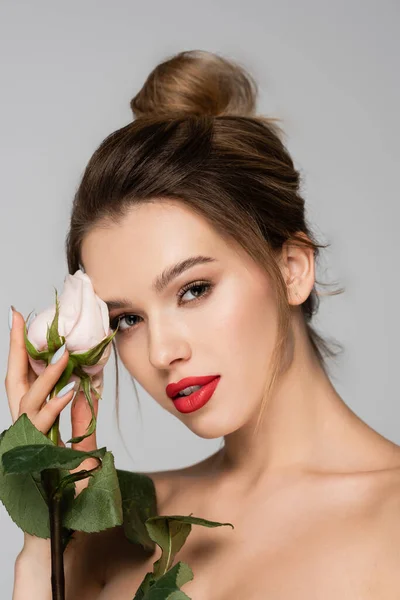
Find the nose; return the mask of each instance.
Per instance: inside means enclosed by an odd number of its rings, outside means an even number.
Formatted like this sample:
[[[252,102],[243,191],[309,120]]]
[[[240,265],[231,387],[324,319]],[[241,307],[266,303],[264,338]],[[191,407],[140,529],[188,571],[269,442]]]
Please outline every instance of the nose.
[[[172,363],[178,360],[188,360],[191,354],[190,345],[176,326],[164,322],[163,325],[153,325],[149,334],[149,362],[157,369],[164,370],[169,368]]]

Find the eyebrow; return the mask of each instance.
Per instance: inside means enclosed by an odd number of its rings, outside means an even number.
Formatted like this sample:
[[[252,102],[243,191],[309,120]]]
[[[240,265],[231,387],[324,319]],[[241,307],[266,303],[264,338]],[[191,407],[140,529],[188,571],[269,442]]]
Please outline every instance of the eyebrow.
[[[179,262],[174,265],[168,267],[158,276],[157,276],[152,285],[152,289],[159,295],[165,290],[172,280],[176,278],[187,270],[197,265],[207,263],[216,262],[216,259],[208,256],[199,255],[197,256],[190,257]],[[120,299],[109,300],[105,302],[109,310],[123,308],[130,305],[131,301],[125,298]]]

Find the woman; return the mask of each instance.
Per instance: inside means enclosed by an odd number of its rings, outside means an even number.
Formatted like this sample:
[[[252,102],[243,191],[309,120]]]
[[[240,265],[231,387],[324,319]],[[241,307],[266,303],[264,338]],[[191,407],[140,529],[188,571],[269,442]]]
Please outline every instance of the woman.
[[[182,590],[195,600],[265,599],[394,599],[400,596],[400,448],[367,426],[343,401],[330,381],[325,358],[336,354],[310,324],[319,304],[314,271],[320,248],[306,221],[304,202],[299,191],[299,177],[273,119],[255,116],[256,83],[239,65],[212,54],[192,51],[180,53],[156,67],[130,105],[137,120],[110,135],[92,156],[75,197],[67,243],[69,273],[81,268],[90,276],[97,294],[109,304],[112,328],[120,324],[115,346],[123,364],[157,402],[203,439],[224,436],[224,448],[200,463],[179,470],[147,474],[155,480],[160,514],[192,514],[216,521],[234,523],[235,529],[194,527],[178,558],[190,564],[195,576]],[[67,598],[130,599],[160,553],[148,557],[125,540],[120,527],[96,534],[79,536],[68,546],[65,557]],[[65,367],[68,352],[31,385],[22,337],[23,316],[14,311],[7,388],[13,419],[23,411],[45,432],[71,398],[72,392],[50,408],[42,403]],[[14,598],[50,599],[48,542],[25,536],[25,545],[17,559]],[[80,435],[89,421],[79,394],[72,410],[73,436]],[[179,389],[203,383],[202,391],[174,400]],[[75,447],[81,449],[96,448],[94,435]],[[208,380],[185,380],[207,376]]]

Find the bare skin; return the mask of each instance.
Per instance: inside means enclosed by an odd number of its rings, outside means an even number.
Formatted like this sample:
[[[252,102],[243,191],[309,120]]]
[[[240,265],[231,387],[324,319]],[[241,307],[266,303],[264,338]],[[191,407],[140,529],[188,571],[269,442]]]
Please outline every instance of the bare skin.
[[[160,514],[190,514],[221,522],[231,522],[236,528],[207,529],[195,525],[178,558],[192,566],[195,576],[183,589],[194,600],[262,599],[384,599],[398,598],[400,591],[400,448],[371,429],[344,402],[317,361],[309,344],[300,309],[315,283],[314,258],[309,250],[285,245],[280,261],[292,310],[290,366],[283,375],[266,408],[258,437],[251,437],[260,409],[260,391],[265,380],[265,357],[271,357],[278,315],[269,283],[263,272],[244,253],[236,252],[202,220],[177,202],[137,206],[117,224],[105,223],[88,234],[82,248],[83,264],[97,292],[104,300],[124,298],[129,302],[111,315],[140,315],[136,325],[121,319],[125,330],[117,340],[119,355],[126,368],[161,406],[184,422],[195,434],[207,438],[224,436],[225,445],[222,450],[200,464],[172,472],[150,474],[156,483]],[[117,533],[114,542],[107,538],[108,551],[104,555],[101,600],[130,597],[161,553],[147,557],[125,544]],[[180,414],[165,394],[165,385],[187,375],[221,373],[221,381],[210,403],[191,414]],[[218,263],[199,265],[173,283],[158,297],[150,282],[168,265],[195,254],[212,255]],[[186,283],[198,279],[213,280],[216,286],[210,298],[201,300],[196,308],[177,307],[175,293]],[[136,259],[146,255],[145,263]]]
[[[280,261],[291,308],[290,351],[288,365],[266,406],[258,436],[252,436],[259,413],[266,372],[277,335],[277,310],[268,277],[244,252],[222,239],[204,220],[176,202],[155,203],[138,206],[116,223],[105,222],[85,235],[82,250],[83,265],[98,295],[106,301],[125,299],[123,306],[109,310],[112,318],[120,317],[121,332],[117,334],[117,351],[126,369],[159,404],[202,438],[224,437],[225,448],[199,464],[174,471],[149,473],[156,486],[159,514],[189,514],[235,525],[210,529],[194,526],[177,559],[189,563],[195,576],[182,590],[194,600],[294,600],[395,600],[400,596],[400,447],[379,435],[348,408],[313,355],[299,308],[311,292],[315,281],[313,252],[285,244]],[[131,600],[141,581],[161,554],[158,548],[150,558],[124,538],[121,527],[97,534],[79,536],[67,549],[66,565],[67,599]],[[165,393],[166,385],[189,375],[221,374],[221,380],[211,400],[197,412],[181,414]],[[179,276],[159,295],[151,284],[166,267],[192,255],[212,256],[216,261],[195,266]],[[185,292],[183,305],[176,300],[181,287],[196,280],[213,281],[212,293],[194,302]],[[31,565],[33,553],[24,553]],[[135,324],[127,321],[132,317],[140,317]]]
[[[209,529],[195,526],[177,558],[191,565],[195,578],[182,588],[194,600],[229,600],[239,598],[261,600],[265,598],[307,600],[327,599],[396,600],[400,589],[399,565],[400,531],[400,457],[398,448],[377,435],[375,448],[381,445],[382,468],[376,471],[309,473],[290,473],[273,476],[269,484],[253,494],[250,489],[245,500],[232,486],[209,477],[218,454],[187,469],[150,474],[156,484],[160,514],[192,514],[217,521],[234,523],[235,529],[227,527]],[[158,548],[152,556],[145,555],[139,547],[128,543],[119,528],[92,536],[83,553],[77,553],[72,589],[68,598],[75,598],[90,566],[92,577],[86,594],[78,597],[105,600],[116,598],[130,600],[146,574],[161,554]],[[371,442],[371,458],[375,451]],[[87,558],[80,564],[82,554]]]

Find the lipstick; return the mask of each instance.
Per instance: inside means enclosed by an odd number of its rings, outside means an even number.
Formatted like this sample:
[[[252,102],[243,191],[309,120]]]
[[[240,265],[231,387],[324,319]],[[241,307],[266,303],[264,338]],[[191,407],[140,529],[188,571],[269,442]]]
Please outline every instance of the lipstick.
[[[175,399],[178,393],[187,387],[199,385],[203,386],[208,383],[220,376],[216,375],[209,375],[211,376],[187,377],[176,383],[172,383],[166,386],[166,392],[171,399]]]
[[[180,413],[188,413],[193,412],[204,406],[211,398],[220,380],[220,375],[208,383],[202,386],[200,389],[193,392],[187,396],[178,396],[177,398],[173,398],[174,405]],[[181,388],[188,387],[189,386],[187,384]],[[191,385],[201,385],[200,383]]]

